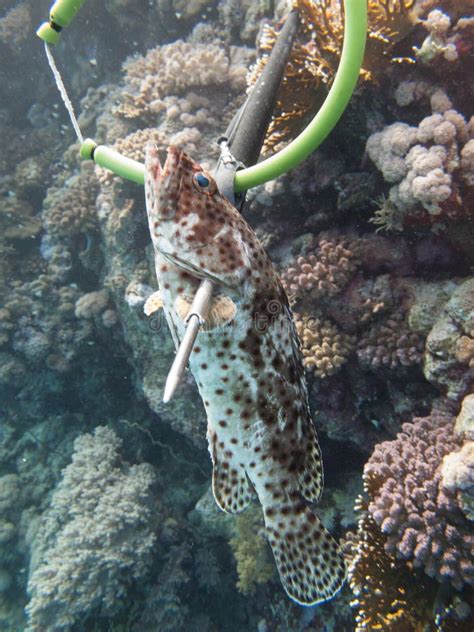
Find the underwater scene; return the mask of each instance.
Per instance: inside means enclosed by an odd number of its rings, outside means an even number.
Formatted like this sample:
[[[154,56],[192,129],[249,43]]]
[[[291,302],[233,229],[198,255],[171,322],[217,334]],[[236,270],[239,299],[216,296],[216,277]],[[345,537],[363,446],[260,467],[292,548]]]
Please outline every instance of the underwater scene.
[[[0,0],[0,632],[473,632],[474,623],[474,3],[465,0],[57,0]]]

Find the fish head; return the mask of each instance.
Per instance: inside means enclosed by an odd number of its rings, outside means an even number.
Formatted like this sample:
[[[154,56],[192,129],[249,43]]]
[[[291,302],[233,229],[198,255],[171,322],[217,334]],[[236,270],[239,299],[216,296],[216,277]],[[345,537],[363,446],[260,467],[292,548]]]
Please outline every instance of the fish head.
[[[146,205],[150,231],[155,247],[163,254],[182,254],[205,246],[213,240],[220,229],[224,220],[217,220],[217,210],[221,197],[214,179],[195,161],[181,149],[173,145],[169,147],[165,163],[161,165],[156,146],[150,144],[146,146],[145,169],[145,183]]]

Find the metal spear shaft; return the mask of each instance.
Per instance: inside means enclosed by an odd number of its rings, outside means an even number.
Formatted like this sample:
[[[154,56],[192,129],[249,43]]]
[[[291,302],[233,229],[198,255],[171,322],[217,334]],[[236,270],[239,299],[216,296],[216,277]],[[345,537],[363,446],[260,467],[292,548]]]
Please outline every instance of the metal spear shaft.
[[[204,323],[209,313],[212,297],[213,283],[205,278],[201,283],[196,293],[188,315],[186,321],[186,327],[184,335],[176,354],[167,378],[164,391],[163,402],[167,403],[170,401],[179,385],[189,360],[190,355],[201,325]]]

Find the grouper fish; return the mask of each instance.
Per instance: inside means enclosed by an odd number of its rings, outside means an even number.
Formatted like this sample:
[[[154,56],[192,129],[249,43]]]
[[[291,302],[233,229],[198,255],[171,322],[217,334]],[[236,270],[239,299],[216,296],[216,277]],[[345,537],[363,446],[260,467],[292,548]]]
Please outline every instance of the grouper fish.
[[[315,428],[310,415],[307,391],[299,344],[287,298],[276,271],[254,232],[228,200],[220,194],[212,176],[176,145],[169,147],[165,165],[161,166],[156,147],[147,145],[145,171],[146,207],[154,251],[159,294],[152,297],[153,308],[162,307],[175,344],[179,345],[194,295],[202,279],[210,279],[214,284],[213,300],[209,317],[198,335],[190,360],[190,369],[195,379],[207,413],[207,437],[213,466],[212,487],[216,503],[223,511],[234,514],[243,511],[256,495],[262,507],[267,538],[271,546],[283,587],[293,600],[304,605],[313,605],[331,598],[340,589],[345,577],[345,566],[339,547],[312,509],[322,494],[323,480],[322,459]]]

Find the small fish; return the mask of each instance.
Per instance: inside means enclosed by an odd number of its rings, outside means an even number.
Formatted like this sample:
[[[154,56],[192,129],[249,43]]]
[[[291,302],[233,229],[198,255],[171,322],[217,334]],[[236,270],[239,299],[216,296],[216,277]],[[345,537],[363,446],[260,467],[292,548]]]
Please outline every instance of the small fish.
[[[201,279],[208,278],[215,284],[210,318],[198,335],[189,363],[207,412],[209,449],[213,465],[212,488],[217,505],[225,512],[238,513],[248,506],[255,491],[263,509],[266,531],[284,589],[293,600],[304,605],[313,605],[331,598],[340,589],[346,574],[343,558],[337,544],[310,507],[320,499],[323,485],[322,460],[315,429],[311,418],[299,344],[287,298],[274,268],[255,234],[238,212],[219,192],[213,178],[185,153],[174,145],[169,148],[165,165],[161,167],[156,148],[149,145],[146,150],[145,173],[146,204],[161,297],[150,299],[162,307],[177,347],[184,334],[186,317]]]

